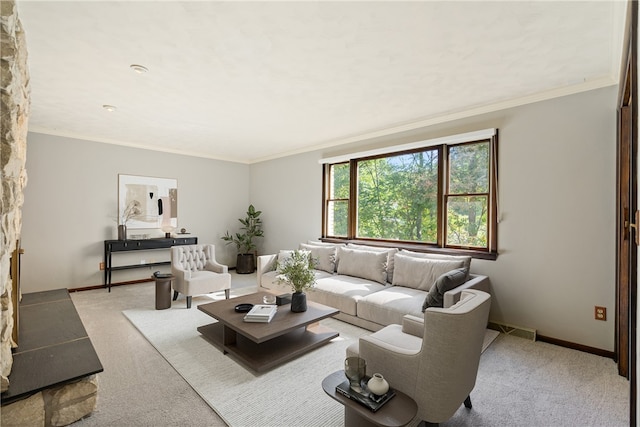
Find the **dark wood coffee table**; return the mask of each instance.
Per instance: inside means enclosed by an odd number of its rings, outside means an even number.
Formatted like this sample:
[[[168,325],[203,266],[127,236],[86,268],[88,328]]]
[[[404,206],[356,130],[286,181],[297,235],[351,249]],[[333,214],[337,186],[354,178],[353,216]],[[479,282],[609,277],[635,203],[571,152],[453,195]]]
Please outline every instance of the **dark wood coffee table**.
[[[250,323],[243,320],[245,313],[236,313],[234,307],[240,303],[263,304],[264,291],[253,294],[199,305],[198,309],[218,320],[218,322],[198,327],[198,331],[225,354],[229,354],[248,367],[258,372],[265,371],[323,345],[340,334],[317,323],[321,320],[338,314],[340,310],[309,301],[307,303],[308,308],[306,312],[294,313],[290,311],[290,304],[279,306],[277,313],[269,323]]]
[[[341,394],[336,392],[336,386],[345,381],[346,377],[343,370],[335,372],[324,379],[321,386],[327,395],[344,405],[345,411],[345,421],[344,425],[347,427],[367,427],[371,426],[394,427],[399,427],[407,425],[417,414],[417,403],[409,396],[397,390],[395,396],[381,407],[375,413],[359,403],[346,397]]]

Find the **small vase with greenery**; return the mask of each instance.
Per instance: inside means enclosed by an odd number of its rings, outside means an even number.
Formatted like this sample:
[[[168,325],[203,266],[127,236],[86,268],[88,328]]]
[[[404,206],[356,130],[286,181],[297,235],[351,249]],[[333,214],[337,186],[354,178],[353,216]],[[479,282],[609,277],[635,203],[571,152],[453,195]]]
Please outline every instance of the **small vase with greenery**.
[[[314,270],[316,262],[309,252],[295,250],[282,263],[278,263],[277,268],[278,274],[277,278],[280,283],[285,283],[289,284],[294,292],[292,296],[291,307],[291,311],[296,312],[303,312],[307,310],[305,290],[313,287],[316,283],[316,279]]]
[[[142,213],[141,205],[138,200],[131,200],[126,206],[119,216],[119,219],[116,220],[119,221],[118,228],[118,240],[126,240],[127,236],[127,223],[132,219],[140,217]]]
[[[253,205],[249,205],[245,218],[239,218],[238,220],[242,225],[239,232],[231,235],[228,230],[221,238],[229,244],[235,244],[238,252],[236,270],[237,274],[249,274],[255,272],[255,254],[256,244],[254,240],[259,237],[263,237],[262,223],[260,216],[262,212],[255,209]]]

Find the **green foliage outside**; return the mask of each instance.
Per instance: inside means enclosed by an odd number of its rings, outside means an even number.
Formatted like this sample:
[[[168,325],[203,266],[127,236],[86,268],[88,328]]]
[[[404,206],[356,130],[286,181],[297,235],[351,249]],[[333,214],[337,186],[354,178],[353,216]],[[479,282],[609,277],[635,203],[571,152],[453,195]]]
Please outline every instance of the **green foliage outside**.
[[[358,162],[358,221],[357,228],[359,237],[364,237],[435,243],[437,239],[437,214],[438,152],[434,150]]]
[[[348,205],[349,191],[350,169],[348,163],[332,165],[332,182],[330,198],[335,200],[329,204],[329,214],[334,220],[329,222],[331,228],[330,235],[337,236],[347,236],[348,224]]]
[[[449,156],[450,167],[449,180],[449,196],[447,204],[447,234],[446,239],[447,245],[454,245],[476,247],[487,247],[487,237],[488,211],[489,201],[487,196],[481,196],[476,194],[489,192],[489,142],[484,143],[466,144],[450,147]]]
[[[432,150],[361,161],[358,162],[357,218],[357,237],[362,237],[430,243],[437,243],[438,219],[438,150]],[[449,152],[449,194],[446,205],[447,215],[447,229],[446,244],[457,246],[487,247],[487,217],[489,201],[485,193],[489,192],[489,143],[453,145]],[[349,164],[333,165],[329,211],[330,219],[330,235],[347,236],[349,184]]]

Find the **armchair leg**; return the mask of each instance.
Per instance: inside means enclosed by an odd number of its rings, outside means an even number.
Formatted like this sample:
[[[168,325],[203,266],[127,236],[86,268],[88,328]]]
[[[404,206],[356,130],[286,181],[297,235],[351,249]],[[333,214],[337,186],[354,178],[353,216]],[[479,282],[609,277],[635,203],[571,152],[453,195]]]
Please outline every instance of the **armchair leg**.
[[[192,300],[192,296],[187,296],[186,299],[187,309],[190,309],[191,307]]]
[[[469,395],[465,400],[464,402],[464,406],[469,409],[473,408],[472,407],[472,405],[471,400]]]
[[[173,301],[176,301],[178,297],[179,293],[179,292],[174,290],[173,299]]]
[[[230,289],[225,289],[225,299],[229,299],[230,295]]]

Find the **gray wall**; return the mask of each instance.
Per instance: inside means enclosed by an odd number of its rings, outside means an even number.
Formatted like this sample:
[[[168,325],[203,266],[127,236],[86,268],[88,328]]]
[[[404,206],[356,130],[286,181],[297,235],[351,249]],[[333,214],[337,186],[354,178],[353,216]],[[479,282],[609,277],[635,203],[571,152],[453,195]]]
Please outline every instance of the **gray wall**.
[[[617,86],[605,88],[451,122],[404,134],[280,159],[252,165],[251,201],[265,212],[266,233],[265,252],[274,252],[282,248],[295,248],[299,242],[319,236],[321,228],[321,169],[317,159],[363,149],[425,139],[494,127],[499,128],[499,188],[501,220],[499,227],[499,256],[497,261],[473,260],[472,271],[488,275],[491,279],[493,294],[491,320],[536,329],[539,334],[610,351],[614,349],[615,273],[615,151]],[[606,306],[609,313],[607,322],[594,320],[594,305]]]
[[[23,258],[23,292],[101,284],[102,240],[116,237],[117,177],[119,173],[178,179],[179,195],[179,227],[185,227],[203,242],[215,242],[220,261],[234,266],[236,253],[219,239],[226,229],[237,230],[237,218],[243,216],[249,202],[262,211],[266,237],[259,247],[260,253],[272,253],[321,235],[321,169],[318,158],[349,152],[493,127],[500,128],[499,169],[501,222],[499,226],[499,257],[497,261],[473,260],[472,271],[490,276],[493,294],[491,320],[536,329],[539,334],[610,351],[614,344],[615,276],[615,151],[617,87],[610,87],[451,122],[395,136],[258,163],[252,166],[155,152],[53,136],[29,133],[27,160],[29,182],[25,191],[22,242],[26,252]],[[606,323],[593,318],[594,305],[606,306],[610,314]],[[153,271],[117,272],[116,280],[140,277]]]
[[[24,250],[22,276],[22,289],[23,293],[62,288],[74,288],[102,284],[102,276],[99,265],[103,258],[103,240],[116,238],[117,194],[118,174],[125,174],[178,179],[178,214],[179,228],[185,228],[202,243],[215,243],[218,261],[235,266],[235,248],[224,245],[220,237],[227,229],[236,231],[239,224],[236,218],[243,217],[249,203],[249,165],[137,149],[76,139],[39,134],[29,132],[27,146],[27,160],[28,182],[25,192],[21,241]],[[122,254],[114,263],[137,263],[143,257],[147,262],[169,260],[168,251],[153,251],[144,254]],[[127,270],[114,273],[113,282],[142,278],[159,269],[165,271],[167,267]],[[150,230],[129,230],[136,233]],[[156,230],[158,237],[163,234]]]

